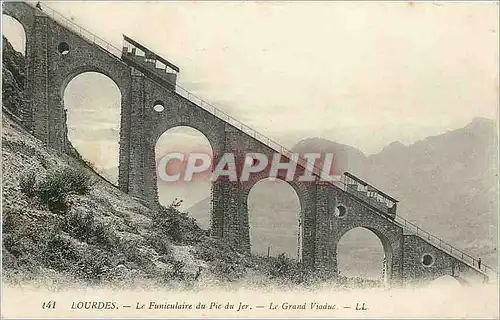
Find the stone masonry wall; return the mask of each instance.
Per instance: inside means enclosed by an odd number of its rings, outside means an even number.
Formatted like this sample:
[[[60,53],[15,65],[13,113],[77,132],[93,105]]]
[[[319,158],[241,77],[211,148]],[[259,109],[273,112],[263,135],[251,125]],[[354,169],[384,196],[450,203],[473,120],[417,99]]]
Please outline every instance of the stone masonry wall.
[[[400,280],[402,271],[403,247],[403,233],[402,229],[391,222],[388,218],[361,204],[352,197],[340,189],[334,186],[325,184],[318,187],[317,206],[317,217],[319,220],[316,224],[316,246],[315,267],[318,271],[335,275],[338,273],[337,262],[337,245],[344,234],[353,229],[359,227],[367,229],[373,232],[380,240],[383,246],[387,261],[388,269],[388,278],[391,283],[396,283]],[[342,205],[346,210],[343,216],[337,215],[335,209]]]
[[[129,179],[128,184],[129,193],[134,196],[142,198],[146,203],[155,206],[159,205],[158,200],[155,146],[158,139],[165,131],[178,126],[189,126],[199,131],[206,136],[213,150],[215,163],[226,151],[236,154],[236,161],[241,163],[245,154],[249,152],[259,152],[267,154],[272,158],[273,152],[270,148],[173,92],[170,87],[166,87],[142,75],[133,76],[131,94],[132,108],[133,112],[130,118],[130,162],[128,167],[122,166],[120,170],[127,170]],[[223,178],[213,182],[212,187],[211,231],[213,236],[225,238],[236,247],[243,251],[250,251],[250,245],[247,201],[248,194],[252,186],[258,181],[267,177],[267,173],[252,176],[249,182],[233,182]],[[296,191],[301,202],[304,230],[303,258],[305,262],[312,266],[313,260],[315,208],[314,183],[309,185],[298,182],[289,182]],[[158,112],[152,108],[157,103],[164,105],[164,111]],[[282,170],[278,178],[284,179]],[[143,80],[143,85],[136,84]],[[302,174],[299,169],[297,175]]]
[[[404,283],[408,284],[432,281],[442,276],[448,275],[476,281],[484,281],[484,275],[477,270],[464,263],[438,248],[429,243],[418,236],[414,235],[404,235],[404,242],[403,277]],[[432,263],[427,266],[424,263],[424,255],[430,255],[432,258]]]

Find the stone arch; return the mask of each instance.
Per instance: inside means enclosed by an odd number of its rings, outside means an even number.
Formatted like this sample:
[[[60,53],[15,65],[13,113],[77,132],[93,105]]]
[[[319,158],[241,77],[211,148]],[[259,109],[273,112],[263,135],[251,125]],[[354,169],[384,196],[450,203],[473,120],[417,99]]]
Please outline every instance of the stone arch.
[[[382,245],[386,260],[386,267],[387,281],[390,282],[392,277],[392,273],[394,256],[394,249],[388,236],[385,235],[385,233],[375,226],[368,224],[362,224],[353,225],[347,228],[342,229],[337,235],[336,237],[334,246],[335,266],[338,266],[337,256],[338,245],[344,235],[351,231],[355,229],[360,228],[367,230],[373,233],[380,241]],[[338,267],[337,268],[338,273]]]
[[[9,111],[18,118],[19,121],[23,121],[27,110],[28,87],[28,60],[26,59],[27,43],[26,32],[23,26],[17,19],[3,13],[2,18],[2,35],[5,40],[3,44],[4,61],[3,68],[8,71],[6,76],[3,80],[4,90],[8,87],[15,90],[9,90],[3,99],[6,104],[9,104]],[[10,59],[6,60],[5,57],[8,50],[10,53]]]
[[[381,232],[375,228],[367,226],[356,226],[351,228],[343,230],[339,235],[337,242],[336,240],[335,248],[336,252],[335,253],[336,261],[335,265],[337,265],[337,272],[339,272],[338,263],[338,250],[339,244],[346,235],[356,230],[364,230],[367,232],[371,232],[371,234],[378,238],[383,249],[385,260],[386,258],[385,268],[386,266],[385,272],[386,276],[385,279],[389,282],[392,269],[393,254],[393,250],[389,239]],[[383,264],[380,267],[381,275],[383,270]]]
[[[448,287],[453,286],[457,288],[470,285],[469,281],[463,278],[446,274],[444,275],[438,275],[434,278],[430,279],[428,285],[434,287],[444,286]]]
[[[120,138],[121,144],[128,143],[123,137],[123,129],[127,127],[125,122],[130,108],[129,101],[130,84],[129,75],[116,65],[100,63],[97,58],[95,62],[84,59],[78,59],[78,54],[75,58],[71,52],[67,55],[68,63],[61,61],[62,57],[56,57],[60,54],[51,54],[54,58],[52,62],[57,71],[53,75],[51,79],[51,85],[48,89],[48,125],[45,130],[48,132],[48,143],[54,147],[62,150],[67,147],[67,128],[65,119],[64,102],[64,93],[69,82],[79,75],[88,72],[94,72],[99,73],[107,77],[115,84],[119,91],[121,96],[120,101],[121,116],[120,123]],[[121,157],[123,146],[120,144],[120,162],[122,162]],[[62,145],[59,144],[62,140]]]
[[[171,130],[177,128],[182,127],[186,127],[194,130],[202,135],[209,143],[209,144],[212,151],[213,153],[216,146],[216,142],[214,141],[215,137],[212,134],[205,132],[203,127],[201,127],[195,123],[183,122],[179,122],[178,124],[172,125],[167,126],[159,128],[156,130],[154,130],[155,134],[154,132],[153,138],[155,142],[155,144],[162,135]],[[154,107],[152,104],[150,107]]]
[[[211,115],[202,114],[200,108],[188,104],[177,96],[165,90],[158,90],[156,87],[150,94],[146,94],[144,105],[144,118],[146,122],[150,124],[149,128],[145,128],[144,135],[146,142],[151,143],[147,147],[149,151],[153,150],[157,140],[163,133],[176,127],[182,126],[189,127],[198,131],[209,141],[214,156],[223,154],[224,150],[224,127],[214,119],[210,118]],[[153,108],[160,103],[164,109],[159,112]]]
[[[72,74],[63,85],[62,98],[65,115],[64,120],[66,131],[67,146],[71,145],[87,160],[91,161],[102,175],[114,184],[118,184],[119,149],[120,143],[119,131],[121,126],[121,110],[122,92],[116,82],[103,72],[84,71]],[[96,130],[102,130],[97,134],[93,132],[94,128],[85,125],[85,135],[83,140],[81,134],[83,130],[78,130],[86,120],[91,120],[97,125]],[[75,99],[70,94],[81,94],[85,91],[85,96],[81,96]],[[86,83],[98,83],[99,86],[91,85],[87,87]],[[83,114],[78,107],[86,108]],[[98,97],[97,101],[91,99]],[[105,90],[105,94],[101,93]]]
[[[278,175],[275,179],[283,181],[289,184],[294,190],[298,197],[302,209],[306,204],[306,199],[311,190],[305,183],[298,181],[292,180],[294,181],[287,181],[282,175]],[[264,179],[268,179],[269,177],[267,173],[263,171],[256,174],[251,174],[248,181],[242,181],[243,198],[246,199],[250,191],[256,183]]]
[[[144,189],[144,199],[150,203],[159,206],[158,195],[158,179],[157,172],[156,149],[156,144],[161,135],[170,130],[179,127],[188,127],[195,130],[205,137],[209,144],[212,154],[216,154],[217,150],[219,136],[214,132],[208,129],[200,122],[174,121],[169,114],[171,110],[169,105],[165,103],[165,110],[158,112],[153,109],[153,102],[145,104],[145,108],[146,118],[150,119],[152,126],[145,132],[143,144],[145,153]],[[162,99],[153,99],[155,101]]]
[[[7,38],[15,50],[22,53],[26,57],[27,46],[27,42],[28,42],[26,29],[22,23],[16,18],[8,14],[3,13],[2,26],[2,35]],[[12,30],[21,37],[21,48],[16,48],[16,39],[10,39],[5,34],[6,29],[7,31]],[[13,24],[9,23],[12,22]]]
[[[135,72],[131,75],[131,103],[133,107],[130,110],[128,122],[130,127],[129,136],[129,162],[120,161],[120,172],[124,177],[123,189],[133,196],[140,198],[153,207],[159,206],[158,197],[155,147],[159,137],[168,130],[179,126],[186,126],[201,132],[207,139],[214,155],[222,153],[224,149],[225,133],[224,123],[206,111],[198,107],[170,90],[151,80],[139,73]],[[163,106],[155,111],[154,107],[157,103]]]
[[[314,223],[316,228],[315,243],[315,259],[314,263],[315,269],[328,274],[336,275],[338,271],[337,258],[337,246],[342,236],[350,230],[359,227],[367,229],[374,233],[379,239],[383,246],[387,262],[387,279],[390,285],[397,284],[401,280],[403,267],[403,231],[401,227],[395,224],[386,217],[380,214],[337,187],[330,185],[326,185],[318,184],[316,193],[318,200],[316,206],[317,213]],[[336,207],[341,203],[345,208],[345,213],[341,216],[335,215]]]
[[[18,22],[23,28],[25,36],[25,52],[22,53],[26,56],[31,52],[28,50],[31,44],[30,42],[33,24],[35,19],[34,8],[25,3],[19,2],[4,2],[2,4],[3,8],[2,13],[10,17]]]
[[[249,240],[250,248],[256,245],[255,252],[266,254],[266,247],[270,247],[270,253],[273,257],[278,254],[284,253],[292,259],[301,259],[302,246],[301,242],[302,236],[302,204],[299,195],[294,187],[287,181],[280,179],[263,178],[253,184],[250,189],[245,191],[242,196],[242,206],[246,211],[248,216],[249,236]],[[274,183],[278,182],[283,186],[273,185],[274,190],[278,192],[281,191],[288,194],[292,193],[295,199],[286,199],[291,206],[287,213],[293,213],[294,217],[286,214],[279,218],[269,217],[269,220],[266,220],[265,225],[261,224],[260,228],[266,228],[273,222],[278,224],[273,229],[273,233],[279,232],[284,238],[280,243],[268,242],[273,236],[263,233],[260,239],[265,241],[267,237],[268,243],[263,247],[263,243],[258,247],[258,238],[256,238],[256,233],[251,231],[260,226],[254,217],[252,217],[251,207],[249,203],[253,195],[260,190],[259,186],[264,187],[269,182]],[[289,229],[283,229],[278,225],[283,222],[285,226],[291,227]],[[283,204],[283,198],[277,201]],[[293,204],[297,202],[297,207]],[[284,186],[287,190],[281,187]],[[257,207],[261,207],[259,204]]]
[[[84,64],[68,71],[63,75],[61,77],[60,85],[59,97],[63,97],[67,86],[72,80],[82,74],[90,72],[100,73],[108,78],[113,81],[116,86],[120,92],[121,98],[128,94],[128,83],[121,80],[119,76],[109,70],[106,70],[96,65],[92,65]]]
[[[294,181],[286,181],[283,176],[278,175],[276,179],[287,183],[294,191],[299,201],[300,209],[299,215],[301,227],[299,231],[301,236],[300,239],[300,261],[308,260],[310,253],[309,248],[307,247],[305,231],[306,225],[306,219],[311,219],[310,215],[314,213],[314,204],[312,200],[314,197],[313,191],[308,185],[303,182],[292,180]],[[248,181],[241,182],[241,203],[246,217],[244,217],[244,224],[247,228],[249,227],[248,206],[248,198],[251,190],[258,182],[269,178],[267,173],[263,171],[257,174],[251,174]],[[249,233],[245,236],[250,248],[250,236]]]
[[[178,125],[170,128],[164,132],[156,139],[155,146],[155,158],[157,166],[159,165],[159,159],[163,156],[165,152],[180,152],[185,156],[184,165],[187,160],[188,153],[193,152],[207,154],[212,160],[213,154],[213,150],[211,142],[204,133],[197,129],[190,126],[182,125]],[[177,184],[182,185],[185,190],[188,194],[195,194],[199,188],[206,188],[207,194],[210,195],[211,182],[209,171],[201,174],[194,174],[192,182],[179,181],[168,183],[173,186]],[[176,198],[180,198],[177,196],[172,196],[167,202],[162,203],[160,190],[166,190],[166,188],[162,188],[162,182],[160,181],[158,171],[156,171],[158,200],[164,205],[171,203]],[[182,144],[178,143],[175,145],[172,143],[177,139],[171,139],[179,130],[183,130],[182,135],[187,134],[192,137],[187,136]],[[182,208],[185,209],[204,199],[200,198],[195,202],[187,195],[182,198],[184,204],[187,203],[191,205]],[[177,172],[181,167],[180,165],[173,170]],[[154,105],[161,105],[160,101],[156,101]],[[159,149],[166,147],[169,149]],[[181,178],[185,177],[181,173]],[[188,129],[189,133],[184,131]],[[160,167],[156,170],[162,170]],[[170,139],[172,142],[168,142]]]

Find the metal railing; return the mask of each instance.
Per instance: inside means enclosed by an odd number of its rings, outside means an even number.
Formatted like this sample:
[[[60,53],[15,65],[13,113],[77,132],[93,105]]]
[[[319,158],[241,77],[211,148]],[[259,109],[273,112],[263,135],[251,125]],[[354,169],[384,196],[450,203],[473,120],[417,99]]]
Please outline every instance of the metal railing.
[[[294,153],[268,137],[236,119],[190,92],[186,89],[174,83],[176,93],[212,114],[252,137],[291,160]],[[498,272],[492,268],[484,264],[479,265],[478,260],[460,250],[441,239],[422,229],[413,223],[405,219],[398,215],[393,219],[385,217],[390,221],[401,227],[406,232],[416,235],[432,244],[461,261],[484,273],[489,277],[498,278]],[[48,6],[41,3],[42,10],[55,21],[93,43],[99,46],[120,59],[122,51],[108,42],[85,29]],[[322,177],[323,169],[317,167],[308,163],[305,159],[298,157],[294,161],[304,168],[310,171],[318,177]],[[347,192],[347,185],[342,181],[330,181],[330,183]],[[366,203],[364,199],[355,194],[348,193],[363,202]],[[372,203],[368,205],[377,209]],[[33,7],[36,6],[32,3],[27,3]],[[324,173],[328,176],[328,171]]]

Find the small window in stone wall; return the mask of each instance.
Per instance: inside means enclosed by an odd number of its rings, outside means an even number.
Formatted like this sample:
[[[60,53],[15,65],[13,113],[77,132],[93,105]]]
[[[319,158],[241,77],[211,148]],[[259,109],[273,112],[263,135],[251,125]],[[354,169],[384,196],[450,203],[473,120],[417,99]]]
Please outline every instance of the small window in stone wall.
[[[164,108],[164,103],[162,101],[158,100],[153,104],[153,107],[154,111],[159,112],[160,112],[164,111],[165,107]]]
[[[60,42],[57,49],[58,51],[61,55],[67,55],[69,53],[70,49],[69,44],[65,42],[61,42],[61,44]]]
[[[347,212],[347,210],[345,206],[341,204],[335,208],[335,216],[341,218],[345,216]]]
[[[429,267],[433,265],[435,260],[433,256],[432,255],[427,253],[422,256],[421,261],[422,265],[426,267]]]

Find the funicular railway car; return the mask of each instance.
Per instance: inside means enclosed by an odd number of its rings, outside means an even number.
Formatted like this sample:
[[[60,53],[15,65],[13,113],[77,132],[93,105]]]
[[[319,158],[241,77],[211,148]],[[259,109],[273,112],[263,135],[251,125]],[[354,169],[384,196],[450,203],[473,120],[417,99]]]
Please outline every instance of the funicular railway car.
[[[381,213],[390,219],[395,219],[396,215],[397,206],[398,200],[395,199],[359,178],[348,172],[344,172],[344,182],[345,190],[359,199],[370,205],[376,209],[380,213]]]

